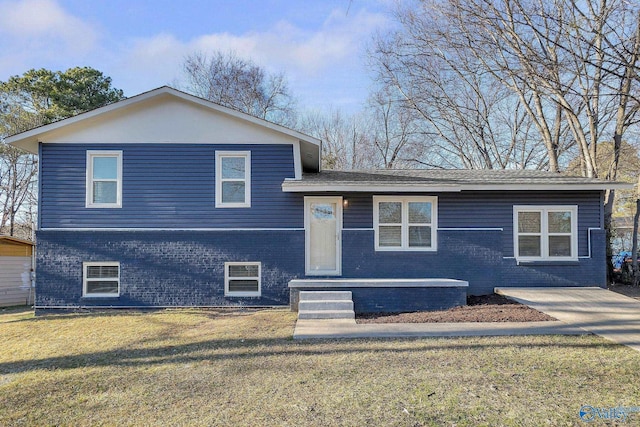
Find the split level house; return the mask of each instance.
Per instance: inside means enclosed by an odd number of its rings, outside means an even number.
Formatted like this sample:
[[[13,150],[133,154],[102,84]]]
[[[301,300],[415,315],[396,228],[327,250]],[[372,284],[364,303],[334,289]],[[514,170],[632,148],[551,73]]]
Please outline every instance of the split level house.
[[[321,171],[321,141],[165,86],[95,110],[13,136],[7,142],[39,155],[39,213],[36,264],[36,310],[70,309],[89,307],[276,306],[289,304],[300,289],[350,289],[357,311],[403,311],[444,307],[463,302],[466,294],[490,294],[496,286],[606,286],[606,247],[603,213],[604,190],[623,184],[537,171],[445,170]]]

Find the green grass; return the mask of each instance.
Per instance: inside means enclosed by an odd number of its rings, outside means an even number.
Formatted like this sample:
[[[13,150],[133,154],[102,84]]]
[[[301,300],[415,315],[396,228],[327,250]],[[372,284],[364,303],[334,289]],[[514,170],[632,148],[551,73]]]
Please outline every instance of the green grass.
[[[582,425],[577,413],[583,403],[601,407],[621,405],[640,407],[640,353],[593,336],[567,337],[558,336],[433,339],[295,341],[291,339],[296,315],[284,310],[229,311],[217,310],[177,310],[142,313],[125,312],[63,315],[36,318],[25,310],[0,310],[0,425],[204,425],[373,426]],[[628,425],[640,424],[640,414],[631,414]]]

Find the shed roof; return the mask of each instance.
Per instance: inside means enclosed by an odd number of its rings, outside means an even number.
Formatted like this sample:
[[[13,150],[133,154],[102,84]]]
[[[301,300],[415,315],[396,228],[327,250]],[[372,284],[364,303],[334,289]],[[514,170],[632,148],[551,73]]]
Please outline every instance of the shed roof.
[[[34,246],[35,244],[34,242],[27,240],[21,239],[11,236],[4,235],[0,235],[0,242],[21,245],[25,245]]]
[[[288,179],[283,182],[282,187],[284,192],[363,192],[378,191],[401,192],[455,192],[473,190],[489,191],[494,190],[542,190],[546,191],[587,190],[603,190],[611,188],[632,188],[632,184],[534,170],[464,170],[442,169],[413,169],[407,170],[332,171],[303,174],[301,180]]]

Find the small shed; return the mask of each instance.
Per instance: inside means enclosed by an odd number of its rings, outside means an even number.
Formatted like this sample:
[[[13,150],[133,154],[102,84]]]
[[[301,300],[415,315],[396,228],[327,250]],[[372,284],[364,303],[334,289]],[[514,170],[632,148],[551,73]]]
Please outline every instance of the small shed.
[[[0,235],[0,306],[27,305],[32,304],[34,300],[31,275],[34,243],[29,241],[7,236]]]

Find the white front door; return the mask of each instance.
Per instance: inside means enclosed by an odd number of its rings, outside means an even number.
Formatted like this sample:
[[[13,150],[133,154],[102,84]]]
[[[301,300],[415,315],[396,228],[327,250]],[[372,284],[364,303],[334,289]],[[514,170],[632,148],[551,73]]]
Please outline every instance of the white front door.
[[[305,197],[305,266],[307,275],[341,275],[341,245],[342,223],[342,197]]]

